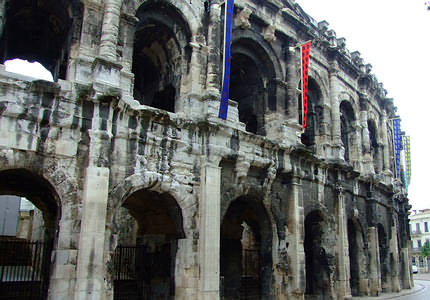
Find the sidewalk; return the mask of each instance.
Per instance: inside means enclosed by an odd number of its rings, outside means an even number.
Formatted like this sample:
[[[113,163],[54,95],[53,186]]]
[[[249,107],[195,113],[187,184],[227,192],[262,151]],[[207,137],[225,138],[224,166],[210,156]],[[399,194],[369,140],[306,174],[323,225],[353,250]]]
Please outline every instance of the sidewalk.
[[[413,274],[413,278],[416,280],[426,280],[430,281],[430,273],[416,273],[418,274]]]
[[[398,293],[384,293],[379,296],[375,297],[368,296],[362,297],[352,297],[353,300],[381,300],[394,299],[401,296],[405,296],[409,295],[414,294],[424,289],[424,285],[417,283],[415,280],[415,287],[411,289],[407,289],[403,290]],[[413,274],[413,279],[416,280],[421,280],[430,281],[430,273],[421,273],[419,274]]]

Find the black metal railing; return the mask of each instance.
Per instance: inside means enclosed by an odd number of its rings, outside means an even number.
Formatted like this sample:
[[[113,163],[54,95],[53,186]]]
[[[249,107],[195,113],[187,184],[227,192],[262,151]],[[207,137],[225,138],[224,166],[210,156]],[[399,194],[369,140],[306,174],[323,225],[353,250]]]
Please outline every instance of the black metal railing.
[[[32,242],[24,240],[15,239],[13,240],[0,240],[0,299],[29,299],[36,300],[41,299],[46,299],[49,283],[50,257],[52,246],[52,242]]]

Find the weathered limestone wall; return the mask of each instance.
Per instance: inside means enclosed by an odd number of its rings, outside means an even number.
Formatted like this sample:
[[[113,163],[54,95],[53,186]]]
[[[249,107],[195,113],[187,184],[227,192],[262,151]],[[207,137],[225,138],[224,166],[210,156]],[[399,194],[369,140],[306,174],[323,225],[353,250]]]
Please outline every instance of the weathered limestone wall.
[[[411,287],[408,253],[407,198],[400,181],[393,176],[390,118],[395,114],[394,104],[358,53],[347,51],[344,40],[327,28],[326,22],[316,22],[292,1],[236,1],[233,33],[231,90],[228,120],[217,118],[221,84],[223,11],[219,1],[168,0],[164,1],[106,0],[73,1],[65,12],[56,6],[49,12],[49,1],[41,1],[39,14],[68,15],[70,27],[59,58],[41,49],[32,54],[16,52],[16,57],[43,61],[46,57],[66,64],[55,82],[48,82],[0,70],[0,193],[25,196],[41,210],[48,236],[54,240],[48,299],[114,299],[122,292],[120,276],[127,274],[137,286],[127,289],[151,299],[157,296],[151,287],[169,299],[237,299],[246,292],[263,299],[350,299],[352,295],[372,295]],[[301,135],[299,95],[300,70],[298,44],[313,39],[310,69],[311,91],[310,129]],[[118,268],[116,250],[123,246],[135,247],[134,266],[128,271]],[[14,54],[14,41],[2,30],[0,49],[3,58]],[[0,29],[10,30],[8,6],[0,5]],[[158,273],[146,263],[161,253],[168,257],[158,264],[168,266]],[[255,246],[249,249],[242,244],[244,227],[255,239]],[[377,151],[372,147],[371,136],[377,141]],[[370,134],[369,120],[377,126]],[[16,183],[28,181],[28,188]],[[21,30],[23,37],[33,32]]]

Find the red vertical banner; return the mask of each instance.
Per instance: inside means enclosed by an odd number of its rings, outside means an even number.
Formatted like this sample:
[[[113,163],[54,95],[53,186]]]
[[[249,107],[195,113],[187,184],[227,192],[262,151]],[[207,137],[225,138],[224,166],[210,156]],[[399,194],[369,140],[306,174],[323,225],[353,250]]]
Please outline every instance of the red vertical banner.
[[[301,63],[302,67],[301,71],[302,75],[301,81],[302,85],[302,130],[304,131],[307,125],[308,100],[308,75],[310,55],[311,45],[311,41],[309,41],[301,45],[301,59],[302,59]]]

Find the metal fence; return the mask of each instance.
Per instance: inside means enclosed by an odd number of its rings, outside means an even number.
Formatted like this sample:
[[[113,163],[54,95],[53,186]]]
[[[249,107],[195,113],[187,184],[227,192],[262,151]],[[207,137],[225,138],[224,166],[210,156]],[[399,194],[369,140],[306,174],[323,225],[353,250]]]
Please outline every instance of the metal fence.
[[[22,240],[4,240],[0,242],[0,299],[30,299],[35,300],[42,299],[46,299],[49,283],[50,257],[52,246],[52,242],[33,242]]]

